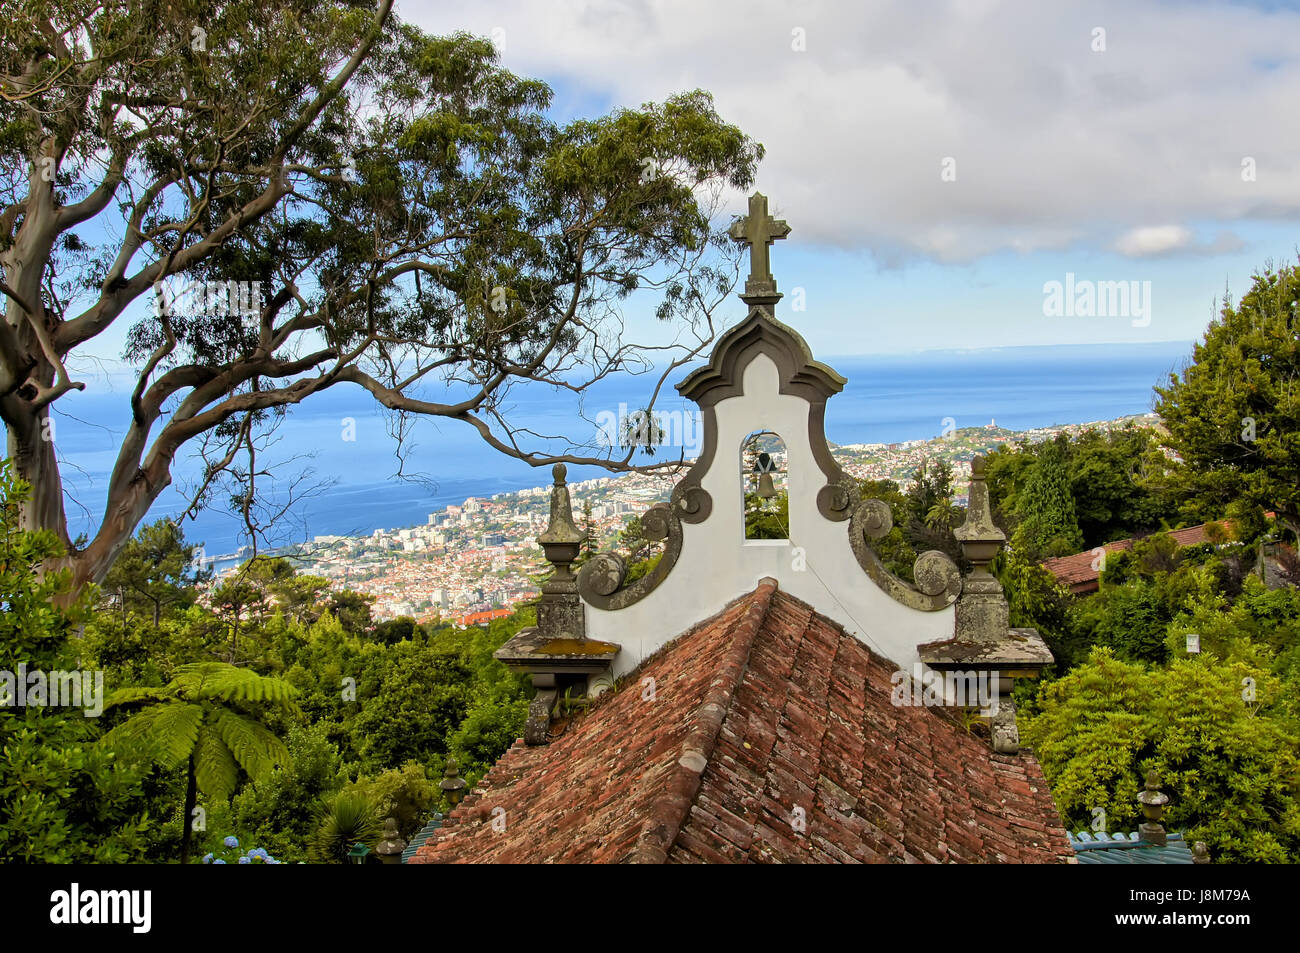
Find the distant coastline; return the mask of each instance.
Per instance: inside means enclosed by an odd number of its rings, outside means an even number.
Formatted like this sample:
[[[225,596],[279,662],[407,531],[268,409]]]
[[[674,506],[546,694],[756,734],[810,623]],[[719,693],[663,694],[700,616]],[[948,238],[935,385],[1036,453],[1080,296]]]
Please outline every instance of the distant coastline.
[[[354,589],[376,596],[373,613],[380,620],[409,615],[423,622],[448,620],[470,625],[536,597],[536,577],[546,569],[535,539],[545,526],[549,515],[550,485],[540,485],[487,496],[473,496],[428,512],[422,522],[353,535],[320,534],[304,542],[265,553],[290,557],[301,571],[324,576],[337,589]],[[953,466],[957,501],[964,504],[971,457],[1009,443],[1045,441],[1057,434],[1156,423],[1155,415],[1128,415],[1113,419],[1016,431],[990,423],[953,431],[940,437],[887,444],[858,444],[832,447],[832,453],[842,468],[857,479],[892,479],[904,486],[921,461],[945,460]],[[613,544],[627,519],[670,497],[674,478],[625,473],[570,483],[575,519],[589,525],[601,548]],[[210,561],[218,573],[231,571],[248,555],[228,554]]]
[[[970,351],[931,350],[915,354],[827,358],[849,382],[827,405],[827,439],[838,444],[897,443],[937,436],[945,430],[987,425],[991,419],[1011,431],[1112,419],[1151,410],[1152,388],[1191,353],[1189,344],[1170,342],[1108,347],[1093,345],[1021,346]],[[278,435],[280,443],[260,461],[311,456],[300,464],[335,482],[325,492],[301,502],[270,545],[286,545],[321,535],[357,535],[420,522],[428,512],[468,499],[518,491],[545,483],[548,473],[494,451],[468,426],[448,421],[418,421],[404,471],[428,477],[421,484],[390,479],[398,464],[381,409],[364,393],[346,384],[294,408]],[[66,414],[58,419],[58,445],[69,487],[68,511],[71,534],[93,531],[103,510],[102,494],[128,412],[123,393],[69,394]],[[643,407],[650,378],[624,375],[590,389],[580,408],[573,396],[541,386],[518,394],[511,411],[517,424],[541,433],[568,434],[580,441],[596,432],[595,418],[620,406]],[[212,553],[232,553],[242,544],[240,520],[222,507],[219,502],[185,523],[186,536]],[[175,479],[148,516],[150,520],[180,512],[183,491],[198,473],[193,459],[178,457]],[[695,410],[668,388],[655,408],[677,413]],[[570,479],[581,482],[607,475],[606,470],[572,466]],[[355,441],[341,440],[341,420],[355,420]],[[538,450],[564,451],[559,443],[537,446]]]

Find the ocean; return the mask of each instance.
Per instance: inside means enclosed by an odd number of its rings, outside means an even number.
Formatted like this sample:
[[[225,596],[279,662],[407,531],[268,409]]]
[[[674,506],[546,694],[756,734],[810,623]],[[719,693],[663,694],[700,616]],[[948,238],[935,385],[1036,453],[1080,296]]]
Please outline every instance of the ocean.
[[[990,423],[1015,430],[1107,419],[1151,410],[1154,384],[1163,383],[1191,354],[1191,342],[1149,344],[1027,347],[822,358],[849,380],[845,390],[827,403],[826,436],[834,443],[889,443],[937,436],[948,426],[959,428]],[[270,539],[273,544],[290,544],[318,534],[354,535],[424,523],[431,512],[465,499],[548,484],[550,472],[502,455],[484,443],[470,426],[453,421],[418,419],[412,428],[403,473],[422,477],[417,483],[394,478],[399,466],[385,413],[359,387],[344,384],[291,409],[271,446],[259,454],[259,463],[281,474],[269,496],[283,502],[290,479],[309,471],[294,495],[313,485],[317,491],[300,500]],[[91,532],[103,514],[105,485],[129,411],[129,387],[114,391],[92,388],[58,401],[55,432],[65,478],[70,533]],[[629,375],[603,381],[579,403],[568,392],[532,383],[516,391],[506,405],[517,424],[540,434],[595,441],[598,421],[645,405],[653,379]],[[234,552],[241,543],[240,522],[221,498],[184,526],[187,539],[202,543],[208,555]],[[176,514],[184,507],[182,491],[197,479],[201,464],[183,449],[172,481],[147,518]],[[683,414],[686,404],[670,388],[655,409]],[[570,467],[570,482],[606,475],[599,467]]]

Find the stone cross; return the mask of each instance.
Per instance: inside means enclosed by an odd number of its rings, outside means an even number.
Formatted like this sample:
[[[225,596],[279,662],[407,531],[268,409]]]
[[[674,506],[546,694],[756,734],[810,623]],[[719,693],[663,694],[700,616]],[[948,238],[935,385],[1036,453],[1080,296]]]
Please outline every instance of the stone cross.
[[[774,304],[781,296],[776,289],[776,282],[770,271],[770,245],[776,240],[785,238],[790,232],[790,226],[783,220],[776,220],[768,212],[768,199],[758,191],[749,198],[749,214],[738,219],[729,229],[729,236],[741,244],[750,245],[750,274],[745,286],[745,293],[739,296],[748,304]]]

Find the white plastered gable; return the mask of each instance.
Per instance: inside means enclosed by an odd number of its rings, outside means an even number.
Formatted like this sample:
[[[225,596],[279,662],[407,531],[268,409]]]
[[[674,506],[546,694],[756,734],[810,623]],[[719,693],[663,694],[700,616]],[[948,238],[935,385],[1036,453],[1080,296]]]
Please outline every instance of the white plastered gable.
[[[826,447],[823,426],[828,400],[845,382],[829,368],[814,361],[801,337],[756,306],[746,320],[719,339],[709,366],[691,375],[679,388],[688,397],[700,395],[705,449],[695,467],[677,488],[672,503],[657,507],[645,516],[646,527],[657,526],[667,542],[659,572],[624,588],[618,558],[598,555],[579,574],[587,637],[621,645],[612,675],[624,675],[665,644],[771,576],[786,591],[840,624],[873,651],[909,668],[919,660],[917,646],[953,637],[953,602],[961,584],[954,565],[930,596],[893,577],[878,585],[882,567],[864,565],[860,540],[856,550],[851,537],[871,514],[859,506],[852,480],[837,469]],[[786,540],[745,540],[741,453],[746,439],[757,430],[775,432],[786,445],[790,538]]]

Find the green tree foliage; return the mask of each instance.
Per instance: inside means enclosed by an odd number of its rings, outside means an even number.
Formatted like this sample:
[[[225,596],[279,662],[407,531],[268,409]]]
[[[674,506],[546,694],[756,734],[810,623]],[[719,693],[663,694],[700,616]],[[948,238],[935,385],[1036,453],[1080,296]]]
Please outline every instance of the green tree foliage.
[[[1275,672],[1294,688],[1300,688],[1300,591],[1292,587],[1269,589],[1255,576],[1245,578],[1241,593],[1231,600],[1224,596],[1213,583],[1207,584],[1197,597],[1185,599],[1180,611],[1169,626],[1166,649],[1170,656],[1179,657],[1185,654],[1188,633],[1198,634],[1202,654],[1228,657],[1245,653],[1247,646],[1262,646],[1276,656]],[[1292,689],[1287,697],[1300,714],[1300,693]]]
[[[1121,661],[1101,647],[1070,674],[1042,687],[1039,715],[1023,720],[1023,736],[1034,748],[1070,830],[1090,829],[1096,808],[1104,809],[1110,830],[1132,829],[1140,820],[1136,798],[1146,770],[1155,769],[1172,801],[1165,816],[1168,829],[1183,831],[1189,840],[1206,840],[1215,859],[1227,862],[1295,862],[1300,854],[1300,732],[1283,702],[1283,685],[1269,668],[1266,651],[1258,648],[1227,660],[1210,656],[1177,660],[1166,668]]]
[[[950,463],[945,459],[925,460],[921,462],[914,473],[906,493],[906,503],[903,516],[909,524],[926,526],[944,514],[946,507],[950,506],[953,493],[953,470]]]
[[[928,550],[939,550],[961,565],[963,556],[952,530],[964,520],[964,510],[953,503],[954,486],[952,465],[945,460],[925,459],[918,465],[905,492],[892,480],[859,480],[859,490],[861,499],[880,499],[889,505],[893,520],[890,532],[880,540],[868,540],[868,544],[887,570],[904,580],[912,581],[915,561],[919,554]]]
[[[225,657],[228,662],[235,664],[241,660],[240,636],[245,626],[245,616],[255,616],[264,621],[267,596],[266,592],[254,582],[237,573],[225,579],[214,589],[211,600],[214,607],[225,621],[230,636]]]
[[[1080,641],[1087,645],[1107,646],[1124,659],[1157,662],[1166,661],[1166,630],[1173,616],[1157,584],[1149,581],[1135,581],[1131,584],[1107,589],[1094,596],[1079,602],[1071,619],[1073,631],[1085,634]]]
[[[1043,456],[1061,455],[1080,535],[1080,550],[1146,533],[1177,517],[1176,508],[1148,477],[1157,449],[1154,429],[1131,424],[1112,430],[1090,428],[1078,434],[1049,441],[1003,446],[988,456],[986,475],[997,522],[1010,533],[1025,519],[1029,503],[1024,496],[1033,476],[1036,481],[1042,476],[1038,472]]]
[[[1062,670],[1070,668],[1086,654],[1089,641],[1077,637],[1071,614],[1076,604],[1068,590],[1057,583],[1056,578],[1040,564],[1028,558],[1020,550],[1004,550],[994,562],[993,570],[1003,587],[1009,610],[1009,622],[1012,627],[1036,628],[1053,653],[1056,668]]]
[[[639,516],[631,516],[625,522],[617,537],[616,546],[623,551],[624,557],[629,565],[633,565],[647,558],[650,554],[652,547],[651,542],[646,536]]]
[[[202,662],[181,666],[176,676],[163,688],[141,687],[120,689],[108,698],[107,708],[128,707],[140,709],[100,739],[101,746],[127,756],[144,756],[166,770],[186,765],[186,786],[181,863],[189,863],[193,813],[199,791],[212,800],[224,801],[234,794],[242,772],[255,781],[269,776],[273,769],[289,760],[285,745],[259,721],[256,706],[263,704],[290,706],[294,689],[282,681],[219,662]]]
[[[964,520],[964,512],[952,502],[952,498],[955,491],[952,465],[946,459],[922,460],[915,472],[905,494],[905,502],[902,511],[903,530],[913,550],[919,553],[929,550],[940,550],[960,565],[962,561],[961,551],[952,530]]]
[[[889,505],[894,518],[894,523],[889,534],[879,540],[869,539],[868,543],[888,571],[908,581],[913,581],[913,569],[918,553],[904,530],[903,518],[909,511],[908,497],[902,492],[898,484],[891,480],[863,480],[858,482],[861,499],[880,499]]]
[[[329,592],[327,604],[327,612],[334,617],[347,632],[354,635],[360,635],[370,630],[373,624],[372,615],[372,607],[375,600],[374,596],[349,590]]]
[[[365,667],[359,685],[362,701],[352,724],[360,760],[366,770],[382,769],[445,751],[446,738],[464,719],[473,701],[472,670],[462,654],[447,649],[436,636],[428,641],[405,640],[374,654],[374,661]]]
[[[426,776],[426,769],[416,762],[408,762],[400,768],[386,770],[375,776],[360,779],[344,790],[357,794],[375,806],[377,815],[381,820],[392,816],[397,821],[398,833],[408,841],[424,824],[427,816],[441,796],[438,786]],[[374,840],[366,842],[373,847]]]
[[[1090,548],[1120,539],[1129,538],[1158,527],[1173,513],[1169,501],[1146,478],[1153,459],[1165,460],[1156,447],[1156,431],[1152,428],[1130,424],[1121,428],[1108,430],[1088,429],[1068,440],[1063,448],[1077,522],[1082,538],[1082,548]]]
[[[745,493],[745,539],[789,539],[789,505],[788,490],[780,487],[772,498],[764,499],[755,492]]]
[[[1292,265],[1275,270],[1270,266],[1254,276],[1252,286],[1235,307],[1225,294],[1219,317],[1212,323],[1181,374],[1171,375],[1167,386],[1157,388],[1157,409],[1168,431],[1164,443],[1182,459],[1173,469],[1171,484],[1198,516],[1244,515],[1246,510],[1274,510],[1295,533],[1300,526],[1300,391],[1294,384],[1300,373],[1300,266]]]
[[[1243,564],[1248,558],[1239,544],[1229,543],[1180,548],[1168,533],[1158,533],[1134,542],[1132,550],[1107,554],[1099,593],[1074,602],[1069,609],[1069,625],[1076,648],[1094,645],[1108,646],[1121,658],[1133,661],[1163,662],[1169,658],[1167,643],[1169,628],[1180,614],[1194,607],[1212,604],[1227,607],[1232,597],[1240,593],[1245,575]]]
[[[95,744],[99,736],[99,719],[86,716],[82,709],[29,704],[18,708],[17,685],[0,685],[5,702],[0,705],[0,861],[8,863],[120,863],[142,859],[146,844],[146,833],[152,822],[142,802],[142,771]],[[3,549],[0,553],[0,671],[17,675],[22,665],[29,672],[66,672],[81,669],[68,637],[88,617],[92,592],[69,600],[71,579],[67,571],[41,571],[62,555],[61,544],[49,530],[27,531],[19,528],[20,505],[30,488],[14,477],[7,462],[0,464],[0,517],[3,521]]]
[[[1012,545],[1036,558],[1072,554],[1081,548],[1083,539],[1079,529],[1067,466],[1067,452],[1064,440],[1058,438],[1045,443],[1028,475],[1016,505],[1019,523],[1012,538]]]
[[[224,824],[220,805],[211,811],[208,823],[208,842],[220,842],[220,831],[230,829],[240,832],[240,843],[259,843],[279,859],[296,862],[307,859],[308,844],[317,827],[316,814],[319,805],[350,781],[337,745],[329,740],[327,726],[317,723],[290,727],[285,738],[289,759],[255,784],[245,786],[231,801]]]
[[[199,547],[185,542],[180,527],[171,520],[162,519],[142,527],[137,536],[125,545],[105,578],[103,589],[126,600],[129,608],[142,607],[151,615],[153,630],[157,634],[163,610],[172,607],[183,607],[192,603],[197,586],[207,579],[207,574],[199,569],[194,557]]]
[[[389,645],[412,639],[418,633],[418,625],[415,619],[409,616],[400,616],[393,619],[384,621],[375,626],[372,638],[377,642]]]

